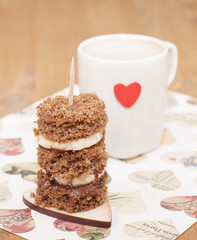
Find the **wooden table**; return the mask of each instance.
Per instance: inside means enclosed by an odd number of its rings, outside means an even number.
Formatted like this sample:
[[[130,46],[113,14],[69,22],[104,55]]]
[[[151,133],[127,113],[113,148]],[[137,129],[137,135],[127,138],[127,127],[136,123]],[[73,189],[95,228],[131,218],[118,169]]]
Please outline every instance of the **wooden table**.
[[[0,0],[0,93],[0,116],[3,116],[11,112],[16,111],[36,100],[41,98],[68,86],[70,61],[72,56],[76,57],[76,49],[78,44],[84,39],[98,35],[114,33],[133,33],[149,35],[175,43],[179,52],[179,62],[177,74],[173,83],[171,85],[169,89],[192,95],[197,98],[197,50],[196,46],[197,38],[197,0],[101,0],[97,1],[87,0],[11,0]],[[196,224],[179,237],[179,240],[190,239],[195,240],[197,232],[197,224]],[[19,239],[21,238],[0,230],[0,239]],[[77,74],[77,64],[76,66],[76,76]]]

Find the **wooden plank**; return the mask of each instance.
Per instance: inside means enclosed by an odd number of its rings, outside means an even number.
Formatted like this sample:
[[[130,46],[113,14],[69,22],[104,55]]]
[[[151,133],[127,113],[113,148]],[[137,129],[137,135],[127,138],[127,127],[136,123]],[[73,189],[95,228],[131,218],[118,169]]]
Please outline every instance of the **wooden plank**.
[[[192,0],[175,1],[167,0],[142,0],[134,1],[126,0],[122,1],[116,0],[102,0],[98,1],[86,0],[82,1],[74,0],[43,0],[37,2],[36,29],[36,44],[35,61],[36,83],[36,99],[46,96],[56,91],[68,86],[69,72],[69,66],[71,58],[74,54],[76,60],[76,49],[80,41],[93,36],[111,33],[119,33],[123,32],[130,33],[146,34],[174,42],[177,46],[179,50],[179,66],[176,78],[169,89],[197,96],[197,92],[195,88],[191,87],[197,82],[197,74],[196,69],[197,51],[194,47],[197,40],[197,34],[196,30],[197,26],[196,16],[197,6],[196,1]]]
[[[34,1],[18,0],[4,0],[0,0],[0,71],[0,112],[4,111],[3,115],[23,107],[29,103],[33,101],[34,86],[33,77],[33,55],[34,51],[33,44],[33,35],[34,13]]]
[[[74,3],[62,0],[57,1],[53,0],[45,0],[37,2],[36,21],[36,39],[35,62],[35,72],[36,94],[36,99],[38,99],[48,95],[65,87],[68,86],[69,80],[70,63],[73,55],[76,58],[76,53],[77,39],[76,35],[77,29],[73,22],[74,18],[74,10],[76,2],[77,1],[73,1]],[[76,16],[77,14],[77,8],[76,10]],[[80,1],[78,1],[80,6]]]
[[[23,238],[7,231],[3,229],[0,228],[0,239],[3,240],[26,240],[26,238]]]
[[[177,240],[196,240],[197,238],[197,223],[194,224],[188,229],[177,238]]]
[[[197,48],[195,47],[197,40],[197,31],[194,29],[197,29],[197,1],[193,0],[173,1],[168,0],[166,1],[159,0],[157,3],[157,15],[155,19],[157,23],[156,32],[156,37],[173,42],[177,46],[179,55],[179,60],[177,74],[174,82],[171,84],[170,89],[176,91],[188,94],[197,97],[197,79],[196,60],[197,62]]]

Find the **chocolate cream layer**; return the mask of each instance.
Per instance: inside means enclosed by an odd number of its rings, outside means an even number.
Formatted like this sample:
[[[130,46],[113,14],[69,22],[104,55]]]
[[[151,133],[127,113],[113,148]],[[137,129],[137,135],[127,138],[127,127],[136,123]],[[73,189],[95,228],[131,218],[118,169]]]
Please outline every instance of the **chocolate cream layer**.
[[[85,173],[81,174],[76,177],[69,178],[65,178],[61,175],[57,176],[54,177],[56,181],[57,182],[62,185],[66,185],[79,186],[91,183],[97,181],[98,181],[98,180],[105,172],[105,168],[104,171],[102,173],[98,174],[89,174]]]
[[[91,183],[79,186],[65,185],[60,184],[54,180],[51,181],[51,175],[44,173],[40,170],[37,176],[37,190],[35,200],[35,204],[47,207],[55,207],[61,210],[65,210],[69,212],[76,212],[89,210],[99,206],[103,204],[107,197],[107,189],[106,184],[107,180],[107,176],[106,172],[96,181]]]

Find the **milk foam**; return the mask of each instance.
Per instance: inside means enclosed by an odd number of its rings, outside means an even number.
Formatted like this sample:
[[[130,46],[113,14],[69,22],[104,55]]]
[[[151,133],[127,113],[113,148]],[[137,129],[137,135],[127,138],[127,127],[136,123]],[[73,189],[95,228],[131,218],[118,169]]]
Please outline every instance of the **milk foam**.
[[[163,48],[158,44],[152,41],[136,39],[130,39],[119,38],[115,39],[102,39],[94,41],[95,42],[90,42],[84,46],[83,46],[82,50],[87,54],[93,57],[109,60],[132,60],[148,58],[159,54],[163,51]]]

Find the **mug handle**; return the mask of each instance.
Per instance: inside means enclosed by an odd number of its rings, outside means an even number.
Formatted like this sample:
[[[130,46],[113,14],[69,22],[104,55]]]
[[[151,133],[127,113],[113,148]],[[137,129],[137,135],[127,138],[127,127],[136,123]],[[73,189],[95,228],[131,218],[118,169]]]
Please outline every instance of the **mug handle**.
[[[167,46],[168,50],[169,60],[168,59],[169,63],[169,69],[168,86],[173,82],[171,81],[173,81],[176,74],[178,62],[178,52],[176,46],[172,43],[167,41],[163,41],[166,46]]]

